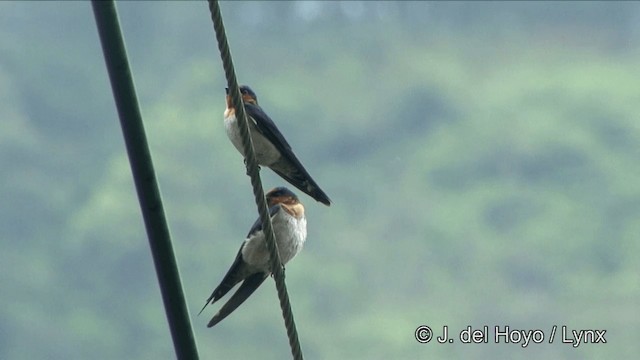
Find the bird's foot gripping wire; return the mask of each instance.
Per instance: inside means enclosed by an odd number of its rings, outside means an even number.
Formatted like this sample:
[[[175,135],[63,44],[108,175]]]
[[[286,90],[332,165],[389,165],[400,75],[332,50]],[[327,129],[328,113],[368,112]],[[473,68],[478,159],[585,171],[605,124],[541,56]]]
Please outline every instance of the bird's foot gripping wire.
[[[250,176],[250,171],[247,163],[247,159],[245,157],[244,162],[244,163],[246,170],[246,175]],[[258,171],[262,170],[261,169],[260,165],[258,165],[257,168]]]
[[[281,265],[282,275],[284,279],[285,271],[285,266],[283,265]],[[271,277],[273,277],[276,275],[273,273],[271,273]]]

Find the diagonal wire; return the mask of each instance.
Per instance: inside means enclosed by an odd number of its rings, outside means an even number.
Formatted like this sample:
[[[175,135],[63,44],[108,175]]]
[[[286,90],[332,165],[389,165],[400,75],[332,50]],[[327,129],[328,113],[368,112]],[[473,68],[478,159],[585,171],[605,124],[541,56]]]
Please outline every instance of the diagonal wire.
[[[139,108],[132,77],[120,28],[114,1],[101,1],[93,0],[92,6],[116,105],[141,209],[145,225],[169,325],[177,358],[181,360],[195,360],[199,358],[182,287],[176,259],[173,250],[167,223]]]
[[[270,253],[270,263],[278,294],[293,358],[302,360],[302,353],[284,278],[284,270],[279,255],[271,221],[268,210],[260,177],[252,140],[248,128],[248,124],[243,102],[242,102],[223,22],[218,1],[214,0],[209,0],[209,7],[228,85],[229,91],[236,113],[246,159],[247,172],[250,177],[256,202],[262,223],[268,249]]]

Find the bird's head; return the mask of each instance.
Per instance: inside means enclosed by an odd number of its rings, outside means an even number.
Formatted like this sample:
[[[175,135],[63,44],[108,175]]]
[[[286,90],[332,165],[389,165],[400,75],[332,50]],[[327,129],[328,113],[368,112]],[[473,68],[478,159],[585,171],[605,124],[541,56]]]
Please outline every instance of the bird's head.
[[[281,204],[292,205],[300,204],[298,197],[291,191],[285,187],[276,187],[267,192],[266,197],[269,208],[277,204]]]
[[[251,104],[258,105],[257,97],[255,93],[249,86],[245,85],[240,85],[239,88],[243,101],[246,104]],[[229,88],[225,88],[226,93],[227,95],[228,100],[229,98]]]

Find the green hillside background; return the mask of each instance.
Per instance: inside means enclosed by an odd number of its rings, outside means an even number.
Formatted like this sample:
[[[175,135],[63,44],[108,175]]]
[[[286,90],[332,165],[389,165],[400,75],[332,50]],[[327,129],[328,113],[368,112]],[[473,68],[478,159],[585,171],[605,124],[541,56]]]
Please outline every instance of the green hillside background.
[[[308,212],[308,239],[303,252],[286,266],[287,282],[304,354],[309,359],[632,359],[640,355],[640,242],[640,4],[636,2],[534,3],[328,2],[222,2],[222,10],[239,80],[253,87],[263,108],[271,115],[313,177],[335,202],[329,209],[299,192]],[[175,357],[90,4],[86,2],[0,2],[0,359],[170,359]],[[195,315],[228,268],[257,213],[242,160],[225,135],[222,119],[225,81],[206,2],[118,2],[119,14],[201,358],[206,359],[286,359],[290,354],[273,281],[268,280],[240,309],[212,330],[205,325],[220,304]],[[447,325],[453,338],[468,325],[543,331],[548,336],[553,325],[577,329],[606,329],[606,344],[584,344],[576,348],[564,343],[520,344],[418,344],[413,331],[425,323],[439,332]],[[266,189],[287,184],[265,167],[261,172]]]

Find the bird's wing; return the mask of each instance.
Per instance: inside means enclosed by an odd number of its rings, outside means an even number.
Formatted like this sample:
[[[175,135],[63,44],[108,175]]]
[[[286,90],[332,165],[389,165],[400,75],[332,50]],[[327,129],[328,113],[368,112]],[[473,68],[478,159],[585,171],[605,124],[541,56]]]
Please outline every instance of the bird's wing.
[[[226,294],[239,282],[243,280],[246,275],[243,270],[246,265],[242,257],[242,249],[244,246],[244,242],[239,250],[237,255],[233,263],[221,282],[214,290],[211,295],[207,300],[205,304],[198,314],[199,315],[209,303],[213,304],[214,303]]]
[[[331,204],[331,200],[317,184],[304,168],[305,167],[293,165],[291,161],[283,161],[281,160],[270,166],[273,171],[294,186],[310,196],[314,199],[328,206]]]
[[[246,278],[248,274],[247,273],[246,264],[242,257],[242,250],[245,244],[243,242],[233,263],[221,282],[214,290],[198,314],[198,315],[205,309],[207,305],[214,303],[225,295],[238,283]],[[262,230],[262,224],[259,217],[254,223],[246,237],[249,238]],[[269,209],[270,215],[272,218],[281,209],[281,205],[277,204]]]
[[[247,277],[242,284],[234,294],[214,316],[207,325],[207,327],[212,327],[221,321],[234,311],[239,306],[261,285],[268,276],[268,273],[260,272]]]
[[[260,106],[249,103],[245,103],[246,114],[253,120],[259,132],[263,135],[284,155],[288,152],[290,155],[294,156],[291,147],[270,117],[264,112]]]
[[[278,150],[284,158],[299,171],[302,178],[312,179],[304,167],[294,154],[291,147],[277,127],[270,117],[258,106],[254,104],[245,104],[245,107],[247,114],[254,122],[258,131],[270,141]]]
[[[252,226],[247,235],[247,238],[249,238],[255,234],[260,231],[262,231],[262,223],[260,217],[258,217]],[[281,204],[277,204],[269,208],[269,213],[271,218],[273,219],[273,218],[281,208]]]
[[[278,150],[284,159],[271,166],[272,170],[282,177],[287,181],[315,199],[327,205],[330,205],[330,200],[313,179],[293,152],[291,147],[270,117],[258,106],[258,105],[247,103],[245,109],[247,114],[255,124],[258,131],[270,141]]]

